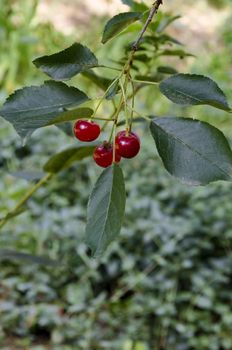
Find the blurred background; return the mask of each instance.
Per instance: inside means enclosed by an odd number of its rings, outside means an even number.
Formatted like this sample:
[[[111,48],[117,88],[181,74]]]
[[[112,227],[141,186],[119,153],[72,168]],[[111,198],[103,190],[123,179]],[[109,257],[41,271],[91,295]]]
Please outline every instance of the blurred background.
[[[83,242],[86,216],[86,206],[89,194],[100,172],[89,159],[73,166],[38,191],[28,203],[29,210],[9,222],[0,233],[0,350],[69,350],[73,349],[82,350],[219,350],[232,350],[232,184],[220,182],[204,187],[187,187],[168,175],[157,156],[156,149],[145,125],[137,125],[137,132],[142,136],[142,151],[136,159],[122,163],[126,179],[127,195],[127,211],[122,232],[118,240],[112,244],[100,260],[91,259]],[[122,56],[123,45],[129,42],[126,35],[104,47],[100,43],[100,37],[105,21],[114,14],[129,9],[118,0],[0,0],[0,104],[16,89],[26,85],[39,85],[46,77],[35,68],[31,62],[37,56],[53,53],[67,47],[75,41],[80,41],[90,47],[103,63],[116,61]],[[195,1],[165,0],[162,11],[182,16],[167,28],[167,32],[186,45],[186,50],[195,56],[182,59],[175,57],[162,57],[162,64],[166,63],[181,72],[189,72],[207,75],[217,81],[232,103],[232,0],[207,0]],[[30,185],[33,179],[23,179],[22,172],[29,170],[38,173],[51,155],[76,143],[67,128],[61,130],[55,127],[44,128],[35,132],[26,146],[22,147],[21,140],[11,126],[1,118],[0,131],[0,214],[2,218],[17,203]],[[230,115],[209,107],[184,108],[175,106],[161,95],[155,86],[141,89],[135,107],[144,114],[190,116],[207,121],[223,130],[228,139],[232,139],[232,123]],[[84,77],[79,75],[70,82],[82,89],[92,97],[102,93]],[[6,254],[6,249],[49,258],[59,262],[51,266],[50,261]],[[101,113],[108,113],[107,105],[103,105]],[[150,5],[152,1],[147,0],[145,4]]]

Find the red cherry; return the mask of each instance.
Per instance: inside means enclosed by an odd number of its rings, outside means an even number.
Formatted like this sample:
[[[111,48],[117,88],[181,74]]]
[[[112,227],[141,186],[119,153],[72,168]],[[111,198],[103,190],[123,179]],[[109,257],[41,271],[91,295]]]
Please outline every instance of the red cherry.
[[[128,132],[126,130],[119,132],[116,136],[115,142],[117,151],[122,157],[127,158],[131,158],[135,157],[138,153],[140,149],[140,140],[137,134],[136,134],[132,132]]]
[[[97,123],[90,121],[83,120],[79,120],[75,123],[74,128],[74,133],[77,139],[78,139],[81,141],[90,142],[96,140],[100,134],[100,127]]]
[[[95,163],[101,167],[106,168],[112,164],[113,160],[113,149],[112,145],[107,142],[104,142],[104,143],[97,147],[96,148],[94,151],[93,156]],[[121,157],[116,151],[115,158],[115,162],[118,163],[120,162]]]

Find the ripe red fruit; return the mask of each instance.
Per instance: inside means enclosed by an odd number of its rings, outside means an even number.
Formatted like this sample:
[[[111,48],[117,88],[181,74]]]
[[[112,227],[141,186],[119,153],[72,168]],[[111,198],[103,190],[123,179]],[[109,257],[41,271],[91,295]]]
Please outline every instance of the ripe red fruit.
[[[100,134],[100,127],[97,123],[90,121],[83,120],[79,120],[75,123],[74,128],[74,133],[77,139],[78,139],[81,141],[90,142],[96,140]]]
[[[116,149],[119,155],[125,158],[131,158],[135,157],[138,153],[140,149],[140,140],[137,134],[136,134],[132,132],[128,132],[125,130],[118,133],[115,140]]]
[[[113,149],[112,145],[107,142],[104,142],[104,143],[97,147],[96,148],[94,151],[93,156],[95,163],[101,167],[106,168],[112,164],[113,160]],[[116,151],[115,158],[115,162],[118,163],[120,162],[121,157]]]

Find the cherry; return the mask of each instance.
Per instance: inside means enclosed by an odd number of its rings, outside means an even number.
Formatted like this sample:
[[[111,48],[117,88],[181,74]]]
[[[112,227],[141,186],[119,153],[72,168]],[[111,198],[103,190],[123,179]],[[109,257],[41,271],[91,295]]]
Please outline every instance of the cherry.
[[[97,123],[90,121],[83,120],[79,120],[75,123],[74,128],[74,133],[77,139],[78,139],[81,141],[90,142],[96,140],[100,134],[100,127]]]
[[[98,166],[99,165],[101,167],[106,168],[112,164],[113,160],[113,146],[106,141],[104,143],[95,148],[93,155],[94,160]],[[120,162],[121,157],[116,151],[115,158],[115,162],[118,163]]]
[[[138,153],[140,149],[140,140],[137,134],[133,132],[129,132],[125,130],[120,132],[116,135],[115,143],[116,145],[116,149],[119,155],[125,158],[131,158],[135,157]]]

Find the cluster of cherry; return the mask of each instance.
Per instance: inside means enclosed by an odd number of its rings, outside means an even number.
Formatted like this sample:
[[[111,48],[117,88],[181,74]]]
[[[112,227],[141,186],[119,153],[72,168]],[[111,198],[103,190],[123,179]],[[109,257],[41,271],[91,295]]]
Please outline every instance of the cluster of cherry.
[[[113,161],[119,164],[121,157],[126,158],[131,158],[135,157],[138,153],[140,149],[140,139],[136,133],[129,131],[125,130],[117,133],[115,140],[115,147],[111,142],[105,141],[100,145],[96,147],[93,154],[93,158],[97,165],[101,167],[105,168],[111,165]],[[74,133],[77,139],[81,141],[90,142],[96,140],[99,136],[101,131],[100,126],[96,123],[92,121],[82,120],[78,120],[74,126]]]

